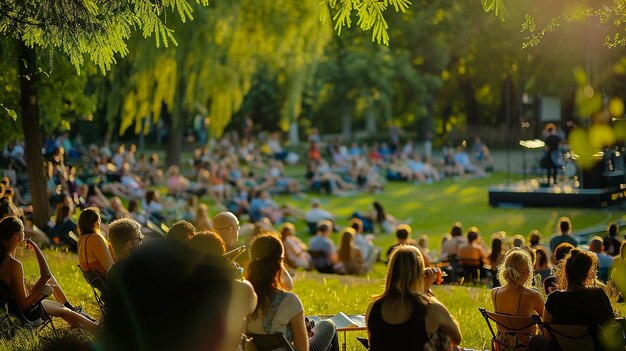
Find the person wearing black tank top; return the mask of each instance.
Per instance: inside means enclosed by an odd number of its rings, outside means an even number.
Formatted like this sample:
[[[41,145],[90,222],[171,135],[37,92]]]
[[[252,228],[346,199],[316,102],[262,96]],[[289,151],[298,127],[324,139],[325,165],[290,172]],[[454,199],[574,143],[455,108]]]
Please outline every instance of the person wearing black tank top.
[[[369,306],[366,314],[367,328],[369,337],[370,351],[380,351],[449,350],[461,342],[461,335],[459,325],[446,308],[435,298],[427,293],[431,284],[437,280],[441,282],[441,271],[435,267],[425,270],[423,257],[418,249],[412,246],[400,245],[393,252],[390,259],[387,272],[385,290],[381,295],[377,296]]]
[[[534,314],[541,315],[544,309],[544,302],[542,297],[537,291],[530,288],[531,284],[533,271],[531,257],[524,249],[515,248],[507,252],[503,262],[498,269],[498,279],[503,286],[494,288],[491,293],[494,311],[498,313],[516,316],[528,317]],[[536,332],[535,327],[530,327],[525,330],[515,332],[502,328],[498,324],[498,333],[496,337],[496,341],[501,351],[517,351],[528,350],[528,344],[530,339]]]

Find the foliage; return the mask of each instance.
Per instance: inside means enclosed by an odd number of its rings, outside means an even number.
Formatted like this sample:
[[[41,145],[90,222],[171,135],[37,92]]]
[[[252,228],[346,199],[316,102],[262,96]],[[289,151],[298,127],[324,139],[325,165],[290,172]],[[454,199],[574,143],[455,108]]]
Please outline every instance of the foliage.
[[[74,1],[68,0],[17,1],[12,0],[0,0],[0,33],[22,40],[30,47],[39,47],[46,50],[58,49],[67,55],[78,73],[84,62],[84,54],[97,65],[103,73],[110,69],[116,61],[115,55],[125,56],[128,52],[126,42],[134,31],[141,31],[144,39],[153,35],[157,46],[163,45],[167,47],[171,43],[176,44],[172,30],[166,26],[164,16],[167,8],[177,12],[182,23],[192,18],[192,8],[187,0],[163,0],[159,1],[141,0],[117,1],[95,0]],[[207,6],[208,0],[196,0],[197,2]]]
[[[315,15],[316,5],[310,2],[242,0],[216,3],[209,8],[196,7],[196,20],[188,25],[177,22],[172,22],[177,30],[185,39],[184,44],[174,48],[160,49],[148,46],[141,41],[134,41],[131,50],[134,56],[119,75],[115,72],[107,78],[116,91],[116,101],[107,101],[106,109],[109,118],[117,119],[117,111],[121,111],[121,133],[134,124],[138,133],[142,119],[150,119],[154,122],[161,116],[164,105],[176,123],[185,123],[189,117],[199,112],[210,118],[210,128],[213,136],[219,136],[229,122],[232,115],[238,111],[252,86],[254,77],[259,69],[266,69],[275,74],[283,95],[281,99],[280,126],[286,130],[290,121],[299,117],[303,90],[316,68],[316,62],[330,36],[330,32],[326,26],[320,25]]]
[[[59,53],[48,52],[53,56],[46,57],[46,64],[37,68],[39,85],[38,102],[42,125],[45,132],[50,133],[55,131],[69,129],[72,122],[78,118],[82,118],[91,114],[95,111],[96,99],[94,95],[86,91],[89,75],[96,72],[93,66],[87,64],[83,70],[87,73],[79,76],[75,74],[75,69],[65,57]],[[21,126],[21,113],[19,103],[19,93],[20,87],[16,64],[18,60],[14,41],[7,39],[0,41],[0,88],[2,92],[0,96],[0,115],[6,113],[11,119],[0,132],[0,145],[22,137]]]
[[[332,19],[335,23],[334,28],[340,36],[344,27],[349,29],[352,25],[352,16],[356,14],[358,19],[356,25],[363,30],[372,32],[372,41],[381,44],[389,45],[389,35],[388,30],[389,26],[385,17],[385,13],[391,5],[396,12],[406,12],[412,1],[404,0],[322,0],[320,3],[321,8],[320,19],[323,22],[329,20],[333,11]]]
[[[481,0],[485,12],[492,12],[501,20],[523,16],[521,23],[522,32],[527,33],[523,43],[524,48],[538,45],[548,34],[554,33],[569,25],[584,25],[590,30],[599,30],[603,32],[601,40],[607,48],[613,48],[626,45],[626,38],[623,34],[626,21],[626,1],[622,0],[610,1],[595,1],[578,0],[574,1],[564,0],[552,1],[548,4],[542,1],[524,0]]]

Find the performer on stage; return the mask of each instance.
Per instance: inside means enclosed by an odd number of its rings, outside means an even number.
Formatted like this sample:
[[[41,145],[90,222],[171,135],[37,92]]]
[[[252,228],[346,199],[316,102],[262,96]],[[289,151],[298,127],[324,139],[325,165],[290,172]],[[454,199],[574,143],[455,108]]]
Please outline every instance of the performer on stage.
[[[556,125],[552,123],[548,123],[544,129],[546,135],[545,140],[545,154],[542,160],[542,167],[547,169],[548,185],[550,182],[551,175],[553,180],[553,185],[557,185],[557,171],[559,167],[562,167],[562,157],[560,151],[561,138],[557,134],[557,130]]]

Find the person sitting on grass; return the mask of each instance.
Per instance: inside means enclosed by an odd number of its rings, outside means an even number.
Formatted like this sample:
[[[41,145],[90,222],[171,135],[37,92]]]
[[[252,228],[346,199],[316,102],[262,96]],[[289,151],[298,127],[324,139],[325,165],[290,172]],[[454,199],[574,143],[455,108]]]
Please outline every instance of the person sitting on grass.
[[[249,281],[243,279],[239,276],[236,276],[231,282],[231,298],[227,318],[227,335],[224,347],[220,349],[224,351],[230,351],[235,350],[240,343],[242,334],[245,330],[245,326],[247,321],[247,316],[253,312],[257,304],[257,297],[252,286]],[[207,230],[198,233],[185,244],[191,248],[204,254],[215,257],[222,257],[225,253],[225,244],[221,237],[213,231]]]
[[[497,274],[499,265],[503,262],[506,250],[506,248],[503,248],[503,244],[504,232],[499,233],[495,234],[492,240],[492,247],[490,252],[488,256],[488,261],[490,265],[492,274],[492,282],[494,287],[497,287],[501,285]]]
[[[348,227],[343,230],[341,240],[341,244],[338,250],[338,257],[343,266],[343,273],[356,275],[365,273],[364,259],[361,250],[354,243],[355,229]]]
[[[575,247],[577,247],[579,243],[579,240],[571,235],[572,231],[572,227],[570,219],[567,217],[561,217],[558,221],[558,226],[559,234],[551,238],[549,244],[550,250],[554,252],[557,246],[565,242],[570,244]]]
[[[329,237],[332,232],[332,222],[325,220],[318,223],[316,236],[311,239],[309,243],[309,251],[312,257],[314,266],[320,273],[333,273],[341,271],[341,264],[338,257],[335,245]]]
[[[78,220],[78,230],[79,234],[78,247],[78,251],[79,265],[82,271],[86,272],[90,270],[96,270],[103,281],[106,281],[107,272],[114,263],[112,248],[108,242],[100,233],[101,220],[98,208],[90,207],[82,211]]]
[[[123,218],[114,221],[109,224],[109,236],[115,255],[115,261],[116,263],[126,258],[137,248],[142,244],[144,236],[141,232],[141,225],[133,219],[127,218]]]
[[[53,242],[58,245],[64,245],[68,251],[76,253],[77,251],[77,244],[75,240],[69,236],[69,231],[73,232],[77,230],[77,226],[71,218],[72,209],[71,205],[65,205],[61,203],[57,205],[54,226],[51,228],[50,235]]]
[[[479,231],[477,227],[470,227],[467,233],[467,238],[468,242],[464,245],[461,245],[458,249],[457,256],[459,261],[462,266],[468,266],[479,267],[482,271],[484,262],[487,258],[487,251],[479,235]]]
[[[417,247],[406,245],[400,245],[394,250],[391,256],[386,275],[385,289],[383,293],[375,297],[373,302],[369,304],[366,314],[367,328],[369,339],[370,351],[446,350],[461,343],[461,334],[458,323],[442,303],[437,300],[429,291],[433,282],[442,282],[441,269],[435,268],[425,268],[423,257]]]
[[[562,263],[561,273],[558,277],[560,290],[555,291],[548,295],[545,305],[542,318],[545,323],[581,325],[590,326],[591,335],[596,345],[600,347],[600,327],[604,326],[614,318],[613,308],[608,297],[602,288],[593,286],[597,272],[597,259],[594,254],[576,249],[572,249]],[[544,336],[538,335],[531,342],[533,350],[552,350],[554,345],[551,335],[549,333]]]
[[[60,286],[51,272],[45,257],[37,245],[30,239],[24,239],[24,226],[18,218],[10,216],[0,221],[0,281],[8,286],[15,298],[16,305],[9,304],[9,311],[14,314],[16,309],[24,311],[39,301],[41,301],[37,307],[29,310],[24,316],[29,320],[34,321],[40,318],[44,312],[53,317],[61,317],[73,327],[94,330],[98,328],[97,322],[86,315],[81,308],[74,307],[69,302]],[[22,264],[16,257],[16,249],[22,242],[26,242],[27,246],[33,250],[36,256],[40,272],[40,276],[28,293],[25,283],[24,272]],[[55,295],[57,301],[41,300],[51,294]]]
[[[616,222],[611,222],[608,226],[607,231],[607,235],[603,239],[606,253],[610,255],[616,257],[620,255],[620,248],[622,241],[618,237],[619,230],[619,226]]]
[[[174,223],[171,227],[167,234],[167,237],[178,241],[183,243],[193,238],[196,233],[195,227],[190,223],[184,220],[181,220]]]
[[[424,263],[426,267],[430,266],[431,262],[430,256],[425,253],[415,240],[411,239],[412,229],[410,225],[406,224],[402,224],[397,226],[396,231],[397,243],[392,246],[388,249],[387,254],[388,262],[390,259],[391,255],[396,248],[401,245],[410,245],[418,248],[423,257]]]
[[[299,238],[295,236],[295,226],[291,223],[284,223],[280,229],[281,240],[285,249],[285,259],[287,264],[295,268],[302,268],[306,270],[314,269],[311,256],[307,250],[308,248]]]
[[[495,312],[508,315],[524,317],[528,317],[534,314],[542,315],[544,308],[544,302],[542,296],[535,290],[531,288],[533,268],[530,255],[524,249],[512,249],[505,255],[503,263],[498,267],[498,280],[503,286],[494,288],[491,292],[492,300]],[[515,331],[509,331],[498,326],[498,333],[495,342],[501,347],[497,350],[506,351],[528,350],[529,339],[536,333],[535,327],[530,327],[525,330]]]
[[[111,269],[107,278],[108,299],[107,304],[106,325],[99,349],[106,351],[163,350],[197,351],[202,350],[218,351],[225,350],[227,343],[229,305],[232,298],[233,267],[224,258],[205,254],[189,247],[187,243],[167,240],[154,240],[138,248],[127,258],[116,263]]]
[[[595,254],[598,262],[598,278],[601,282],[606,283],[609,277],[609,273],[612,267],[613,262],[613,258],[604,251],[603,241],[601,237],[595,236],[589,241],[589,251]]]
[[[254,311],[249,317],[247,328],[248,333],[265,334],[280,333],[300,351],[314,350],[333,351],[339,351],[337,332],[334,324],[329,321],[322,321],[312,330],[308,332],[304,318],[304,309],[298,296],[285,290],[281,277],[281,272],[284,271],[283,264],[284,251],[281,241],[273,235],[261,235],[253,241],[250,252],[250,261],[246,274],[246,279],[250,281],[258,297],[258,303]]]
[[[541,281],[545,280],[546,278],[550,276],[552,271],[549,264],[548,254],[546,249],[542,246],[537,246],[534,250],[536,255],[536,259],[534,267],[534,273],[535,275],[539,274],[541,277]]]
[[[378,261],[380,257],[381,249],[375,246],[372,240],[363,235],[363,223],[360,219],[356,218],[352,218],[350,222],[350,226],[355,230],[354,243],[361,251],[363,257],[365,261],[364,265],[365,265],[366,272],[371,270],[374,264]]]

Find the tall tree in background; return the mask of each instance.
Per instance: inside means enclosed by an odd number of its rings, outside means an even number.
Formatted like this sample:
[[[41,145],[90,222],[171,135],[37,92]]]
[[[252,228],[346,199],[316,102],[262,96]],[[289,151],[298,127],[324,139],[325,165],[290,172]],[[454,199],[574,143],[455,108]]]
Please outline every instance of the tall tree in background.
[[[267,70],[277,77],[281,92],[280,128],[286,131],[300,115],[303,91],[315,72],[317,62],[332,33],[327,25],[320,24],[318,16],[319,8],[317,2],[281,0],[277,1],[234,0],[230,1],[216,1],[206,8],[196,8],[195,20],[188,24],[171,22],[178,35],[185,38],[185,42],[174,48],[154,48],[141,41],[134,41],[130,49],[133,58],[129,62],[130,75],[110,75],[107,85],[120,88],[117,101],[106,101],[107,118],[114,120],[121,119],[120,134],[134,125],[136,132],[143,132],[140,127],[150,125],[141,121],[148,120],[155,124],[163,115],[167,115],[170,138],[166,155],[166,164],[179,164],[183,129],[194,114],[205,113],[210,120],[209,129],[213,137],[219,137],[235,113],[239,110],[246,95],[252,87],[254,76],[259,69]]]
[[[133,31],[140,31],[145,38],[154,35],[157,46],[176,43],[172,31],[165,26],[162,17],[167,10],[176,11],[183,22],[191,18],[191,6],[187,0],[165,0],[155,1],[141,0],[119,1],[93,0],[76,1],[70,0],[51,0],[29,1],[0,0],[0,33],[13,40],[17,48],[16,64],[19,81],[19,107],[17,111],[4,107],[9,115],[20,117],[25,141],[25,152],[28,159],[28,172],[34,211],[33,220],[36,225],[44,227],[49,219],[49,209],[43,167],[41,130],[38,88],[41,81],[39,76],[42,65],[38,62],[38,58],[46,54],[50,57],[56,50],[65,53],[79,74],[85,57],[96,64],[102,72],[109,70],[116,61],[115,55],[125,56],[128,52],[126,42]],[[199,3],[207,5],[207,0],[195,0]]]

